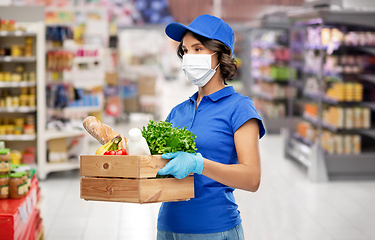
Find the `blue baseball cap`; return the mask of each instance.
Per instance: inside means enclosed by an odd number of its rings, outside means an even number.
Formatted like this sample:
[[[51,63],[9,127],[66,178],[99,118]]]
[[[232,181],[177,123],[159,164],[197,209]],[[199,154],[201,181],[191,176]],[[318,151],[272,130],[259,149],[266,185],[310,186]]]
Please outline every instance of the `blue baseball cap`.
[[[230,48],[233,55],[234,46],[234,42],[235,38],[234,33],[231,27],[221,19],[210,15],[205,14],[197,17],[187,26],[176,22],[168,24],[165,30],[166,34],[172,39],[176,41],[181,42],[183,34],[188,30],[204,37],[211,39],[219,40]]]

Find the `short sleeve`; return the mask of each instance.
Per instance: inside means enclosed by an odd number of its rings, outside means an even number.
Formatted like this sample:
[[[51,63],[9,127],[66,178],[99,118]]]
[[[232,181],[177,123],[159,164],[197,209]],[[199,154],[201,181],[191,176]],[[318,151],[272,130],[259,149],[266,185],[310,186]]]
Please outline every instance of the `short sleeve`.
[[[258,120],[259,130],[259,138],[262,138],[265,134],[265,129],[262,122],[261,118],[257,112],[254,105],[252,100],[250,98],[246,97],[242,97],[234,106],[231,117],[231,120],[233,131],[234,132],[245,123],[249,120],[253,118],[257,119]]]

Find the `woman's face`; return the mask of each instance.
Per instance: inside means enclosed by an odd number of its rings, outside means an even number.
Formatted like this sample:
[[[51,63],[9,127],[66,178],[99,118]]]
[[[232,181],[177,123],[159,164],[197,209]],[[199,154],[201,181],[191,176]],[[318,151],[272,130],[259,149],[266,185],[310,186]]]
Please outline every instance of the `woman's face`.
[[[216,53],[213,51],[208,49],[202,45],[202,43],[195,38],[194,37],[189,31],[184,37],[182,40],[182,47],[184,54],[210,54]],[[218,59],[217,54],[215,54],[211,56],[212,61],[211,62],[211,68],[213,69],[217,66],[218,62]]]

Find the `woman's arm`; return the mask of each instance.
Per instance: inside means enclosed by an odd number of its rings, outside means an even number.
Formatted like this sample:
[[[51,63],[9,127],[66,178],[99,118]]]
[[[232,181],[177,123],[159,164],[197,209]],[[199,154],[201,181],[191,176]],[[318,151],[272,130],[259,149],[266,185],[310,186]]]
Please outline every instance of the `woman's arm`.
[[[260,185],[261,171],[259,148],[258,144],[259,134],[259,127],[257,119],[251,119],[244,124],[234,133],[234,139],[239,163],[228,165],[215,162],[208,159],[204,158],[204,166],[202,174],[214,180],[230,187],[241,189],[253,192],[256,192]]]

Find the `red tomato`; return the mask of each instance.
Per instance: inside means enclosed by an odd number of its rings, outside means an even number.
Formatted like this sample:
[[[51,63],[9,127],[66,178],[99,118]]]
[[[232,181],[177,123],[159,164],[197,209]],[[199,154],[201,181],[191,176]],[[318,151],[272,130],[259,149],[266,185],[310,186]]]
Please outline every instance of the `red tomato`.
[[[117,151],[116,154],[117,155],[127,155],[127,153],[125,149],[121,149]]]
[[[121,149],[116,151],[116,155],[122,155],[122,150]]]
[[[116,155],[116,151],[112,150],[111,152],[110,150],[108,155]]]
[[[102,155],[109,155],[109,151],[107,151]]]

